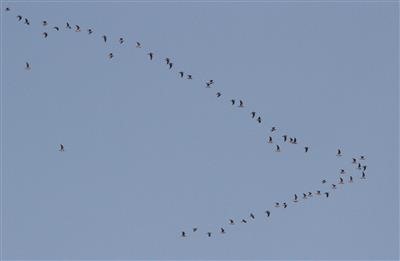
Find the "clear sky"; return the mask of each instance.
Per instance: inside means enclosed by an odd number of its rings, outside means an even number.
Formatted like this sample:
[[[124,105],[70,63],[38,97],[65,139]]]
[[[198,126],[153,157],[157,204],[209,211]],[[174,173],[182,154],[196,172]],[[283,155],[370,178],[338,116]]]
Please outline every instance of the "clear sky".
[[[2,137],[1,230],[3,259],[361,259],[398,259],[399,232],[398,105],[398,48],[399,12],[397,2],[304,2],[300,1],[274,2],[78,2],[69,1],[15,2],[2,2],[1,19],[1,79]],[[292,202],[293,194],[319,190],[331,192],[329,198],[314,196],[296,203]],[[360,173],[351,162],[351,158],[366,154],[367,180],[360,180]],[[341,167],[346,170],[345,179],[352,175],[355,181],[331,190],[330,183],[337,183]],[[281,142],[283,133],[298,139],[297,145]],[[275,152],[275,144],[268,144],[266,138],[271,135],[281,148],[281,153]],[[232,106],[229,99],[243,99],[245,107]],[[179,70],[193,75],[193,80],[179,79]],[[82,32],[65,29],[67,20],[72,26],[80,25]],[[259,125],[249,114],[253,110],[263,118]],[[30,19],[29,27],[16,19],[17,14]],[[273,207],[275,202],[288,202],[287,209]],[[164,57],[170,57],[174,65],[170,71],[165,63]],[[205,81],[214,79],[213,88],[205,88]],[[152,62],[146,55],[150,50],[156,55]],[[65,153],[58,152],[60,142],[65,145]],[[336,157],[337,148],[342,148],[343,157]],[[265,209],[271,210],[271,218],[265,218]],[[228,224],[230,217],[237,222],[233,227]],[[186,238],[179,237],[182,230],[189,234]],[[121,36],[126,40],[121,46],[117,41]],[[25,70],[25,62],[31,63],[31,70]],[[220,227],[225,227],[226,235],[219,234]],[[101,38],[104,33],[109,38],[105,44]],[[93,28],[94,34],[87,35],[87,28]],[[141,42],[143,48],[135,48],[136,41]],[[307,145],[311,148],[307,154],[302,148]],[[249,220],[247,224],[238,223],[243,218]],[[278,130],[271,134],[271,126],[276,126]],[[255,221],[248,217],[250,213],[255,213]],[[206,236],[207,230],[213,233],[211,239]],[[218,99],[215,94],[218,90],[223,94]],[[192,227],[198,227],[197,233],[191,233]],[[48,21],[49,26],[42,26],[42,20]],[[107,59],[111,51],[115,58]]]

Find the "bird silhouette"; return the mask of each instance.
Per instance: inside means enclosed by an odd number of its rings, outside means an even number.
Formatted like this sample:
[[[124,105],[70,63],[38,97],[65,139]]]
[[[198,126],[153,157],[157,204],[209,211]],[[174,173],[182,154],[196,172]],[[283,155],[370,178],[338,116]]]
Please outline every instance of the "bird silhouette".
[[[216,95],[218,97],[220,97],[222,94],[219,92],[217,92]]]
[[[211,232],[207,232],[208,237],[211,237],[212,233]]]
[[[272,137],[270,136],[269,135],[268,143],[273,143]]]
[[[342,177],[341,176],[338,184],[344,184],[344,181]]]
[[[122,38],[123,37],[119,38],[119,43],[122,44],[124,43],[124,39]]]
[[[247,220],[243,219],[240,221],[243,223],[247,223]]]
[[[307,194],[305,193],[303,193],[303,199],[307,199]]]
[[[60,152],[64,152],[64,145],[62,144],[60,144],[60,149],[59,150]]]
[[[287,140],[287,135],[283,135],[282,137],[283,137],[285,143]]]
[[[336,156],[337,155],[338,156],[342,156],[342,153],[340,149],[338,149],[337,152]]]
[[[90,28],[87,30],[88,34],[92,34],[93,33],[93,29]]]
[[[225,234],[225,229],[221,227],[220,230],[221,234]]]
[[[44,39],[45,38],[49,37],[48,36],[48,33],[47,32],[43,32]]]
[[[363,154],[361,157],[360,155],[360,160],[365,160],[366,158]]]
[[[242,100],[239,100],[239,107],[242,107],[240,108],[244,107],[244,104]]]
[[[235,223],[233,219],[229,219],[229,223],[230,225],[234,225]]]
[[[258,123],[261,123],[262,121],[261,117],[258,117],[257,120]]]
[[[275,202],[275,207],[279,207],[280,206],[279,202]]]
[[[154,59],[153,58],[153,55],[155,55],[151,52],[148,53],[150,60]]]
[[[272,127],[270,131],[272,132],[276,131],[276,127]]]
[[[140,42],[136,42],[136,48],[141,48],[141,43]]]
[[[42,25],[45,26],[49,25],[48,24],[48,22],[46,21],[42,21]]]
[[[285,201],[283,204],[283,208],[287,208],[287,203]]]
[[[59,31],[59,27],[55,26],[52,28],[55,29],[57,31]]]
[[[366,175],[364,171],[362,173],[361,179],[366,179]]]
[[[297,194],[294,194],[294,200],[292,201],[297,202],[298,202],[298,198]]]
[[[112,59],[114,57],[113,53],[109,53],[108,55],[109,59]]]
[[[254,112],[251,112],[251,117],[254,118],[255,118],[256,112],[252,111]]]
[[[357,162],[356,158],[352,158],[352,164],[356,164]]]
[[[362,167],[364,172],[365,171],[366,171],[367,166],[365,165]]]
[[[10,9],[11,8],[7,7],[5,9],[6,12],[10,11]]]
[[[193,80],[192,75],[188,74],[187,77],[187,79],[191,80],[192,78]]]
[[[271,211],[267,210],[264,212],[268,215],[266,216],[269,217],[271,213],[269,212]]]
[[[170,62],[170,58],[166,57],[168,58],[165,58],[165,59],[167,66]]]
[[[340,169],[340,174],[345,174],[346,173],[344,169]]]
[[[325,192],[324,194],[325,194],[328,199],[329,196],[329,192]]]
[[[312,192],[308,192],[308,197],[312,197]]]
[[[81,30],[80,31],[80,26],[79,25],[75,25],[75,32],[80,32]]]
[[[72,28],[68,22],[66,24],[66,28],[68,29],[72,29]]]
[[[235,104],[235,100],[233,99],[230,100],[232,104],[233,106]]]
[[[185,231],[182,231],[181,233],[181,237],[186,237],[186,235]]]
[[[353,181],[353,177],[351,175],[349,178],[349,183],[352,183]]]
[[[276,145],[276,150],[274,151],[279,152],[280,152],[280,148],[279,145]]]
[[[23,22],[27,25],[30,25],[30,23],[28,19],[26,18],[25,17],[25,22]]]
[[[310,147],[306,146],[303,148],[305,149],[305,153],[307,153],[309,149],[309,148]]]
[[[179,74],[182,79],[184,75],[184,72],[182,71],[180,71]]]
[[[253,219],[255,219],[255,217],[253,213],[250,213],[250,217]]]
[[[191,230],[194,232],[195,232],[199,229],[196,227],[195,227]]]
[[[316,195],[321,195],[321,191],[319,190],[317,190],[316,193]]]
[[[336,185],[334,184],[332,184],[332,189],[336,189]]]
[[[22,20],[22,16],[21,15],[17,15],[18,21],[21,21]]]
[[[322,180],[322,183],[325,184],[327,182],[324,178],[324,180]]]
[[[26,62],[25,67],[26,70],[30,70],[31,68],[30,63]]]
[[[107,40],[107,36],[105,35],[102,36],[104,42],[108,41]]]
[[[173,63],[171,61],[169,64],[169,68],[170,70],[173,66]]]

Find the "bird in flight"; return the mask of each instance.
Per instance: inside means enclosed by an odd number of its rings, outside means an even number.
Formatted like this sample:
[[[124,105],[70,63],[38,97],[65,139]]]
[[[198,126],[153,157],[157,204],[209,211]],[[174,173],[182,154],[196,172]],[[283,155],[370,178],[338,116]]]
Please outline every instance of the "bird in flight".
[[[363,171],[366,171],[367,166],[365,164],[363,167]]]
[[[303,148],[305,149],[305,153],[307,153],[309,149],[309,148],[310,147],[306,146]]]
[[[187,77],[187,79],[191,80],[192,78],[193,80],[192,75],[188,74]]]
[[[258,123],[261,123],[262,119],[261,121],[261,117],[258,117],[257,119]]]
[[[252,111],[254,112],[251,112],[252,119],[253,118],[255,118],[256,112]]]
[[[349,183],[352,183],[353,181],[353,177],[351,175],[349,178]]]
[[[76,32],[80,32],[81,30],[80,31],[80,26],[79,25],[75,25],[75,30]]]
[[[22,16],[21,15],[17,15],[18,21],[21,21],[22,20]]]
[[[336,185],[334,184],[332,184],[332,189],[336,189]]]
[[[248,222],[244,219],[242,219],[241,221],[242,223],[246,223]]]
[[[279,207],[280,206],[279,202],[275,202],[275,207]]]
[[[283,208],[287,208],[287,203],[285,201],[283,204]]]
[[[363,154],[361,157],[360,155],[360,160],[365,160],[366,158]]]
[[[362,173],[361,179],[366,179],[366,176],[364,170]]]
[[[212,233],[211,232],[207,232],[208,237],[211,237]]]
[[[166,57],[168,58],[165,58],[165,59],[167,66],[170,62],[170,58]]]
[[[217,92],[216,95],[218,97],[220,97],[222,94],[219,92]]]
[[[62,144],[60,144],[60,149],[59,150],[60,152],[64,152],[64,145]]]
[[[312,192],[308,192],[308,197],[312,197],[312,195],[313,197]]]
[[[352,164],[356,164],[357,162],[356,158],[352,158]]]
[[[268,143],[273,143],[272,137],[270,136],[269,135]]]
[[[94,31],[90,28],[87,30],[88,34],[92,34],[93,32]]]
[[[322,183],[325,184],[327,182],[324,178],[324,180],[322,180]]]
[[[48,22],[46,21],[42,21],[42,25],[45,26],[49,25],[48,24]]]
[[[171,61],[169,64],[169,68],[170,70],[173,66],[173,63]]]
[[[285,143],[287,140],[287,135],[283,135],[282,137],[283,137]]]
[[[279,152],[280,152],[280,148],[279,145],[276,145],[276,150],[274,151]]]
[[[123,37],[119,38],[119,43],[122,44],[124,43],[124,39],[122,38]]]
[[[182,79],[184,75],[184,72],[182,71],[180,71],[179,74]]]
[[[243,108],[244,106],[244,102],[241,100],[239,100],[239,106],[237,106]]]
[[[150,60],[154,59],[153,58],[153,53],[151,52],[148,53]]]
[[[231,99],[232,106],[233,105],[235,104],[235,100],[233,99]]]
[[[344,184],[343,178],[341,176],[338,184]]]
[[[199,229],[196,227],[195,227],[191,230],[194,232],[195,232]]]
[[[185,231],[182,231],[181,233],[181,237],[186,237],[186,235]]]
[[[324,194],[325,194],[328,199],[329,196],[329,192],[325,192]]]
[[[297,202],[298,202],[298,197],[296,193],[294,196],[294,200],[292,201]]]
[[[27,62],[26,63],[25,68],[26,70],[30,70],[31,68],[30,64]]]
[[[342,153],[340,149],[338,149],[337,152],[336,156],[337,155],[338,156],[342,156]]]
[[[52,28],[55,29],[57,31],[59,31],[59,27],[55,26]]]
[[[140,42],[136,42],[136,48],[141,48],[141,46]]]
[[[265,212],[267,215],[268,218],[270,216],[270,212],[271,211],[267,210]]]
[[[23,22],[27,25],[30,25],[30,23],[28,19],[26,18],[25,17],[25,22]]]
[[[5,11],[10,11],[10,9],[11,8],[7,7],[6,6]]]
[[[107,40],[107,36],[105,35],[102,36],[104,42],[108,41]]]
[[[272,132],[276,131],[276,127],[272,127],[270,131]]]
[[[47,38],[48,34],[47,32],[43,32],[44,39],[45,38]]]
[[[220,230],[221,234],[225,234],[225,229],[221,227]]]
[[[229,223],[230,225],[234,225],[235,224],[233,219],[229,219]]]
[[[316,195],[321,195],[321,191],[319,190],[317,190]]]
[[[346,173],[344,169],[340,169],[340,174],[345,174]]]
[[[250,217],[253,219],[255,219],[255,217],[253,213],[250,213]]]
[[[72,28],[68,22],[66,24],[66,28],[68,29],[72,29]]]
[[[109,59],[112,59],[114,57],[113,53],[109,53],[108,55]]]
[[[307,199],[307,194],[305,193],[303,193],[303,199]]]

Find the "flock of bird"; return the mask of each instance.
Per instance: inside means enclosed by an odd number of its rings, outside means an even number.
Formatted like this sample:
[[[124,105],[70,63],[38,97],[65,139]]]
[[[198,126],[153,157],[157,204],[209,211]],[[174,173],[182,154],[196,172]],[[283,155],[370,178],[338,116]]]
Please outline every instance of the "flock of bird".
[[[292,199],[287,201],[274,203],[272,207],[285,209],[289,206],[289,202],[296,205],[301,199],[305,200],[314,196],[316,197],[320,196],[328,198],[333,190],[336,190],[338,185],[342,185],[346,183],[353,183],[355,179],[350,175],[346,178],[346,173],[345,169],[340,169],[338,180],[334,182],[328,182],[325,178],[321,182],[324,186],[324,190],[320,189],[313,191],[302,192],[301,194],[294,194]],[[278,132],[278,127],[272,125],[269,129],[270,134],[266,139],[266,143],[274,145],[274,151],[278,153],[281,152],[281,144],[291,144],[295,145],[299,142],[296,137],[285,134],[276,136]],[[47,20],[42,20],[41,25],[43,29],[42,38],[48,38],[51,31],[58,32],[62,29],[67,30],[73,30],[78,33],[82,31],[81,26],[77,25],[71,26],[70,22],[66,22],[64,28],[58,25],[50,26]],[[367,165],[363,163],[367,160],[365,155],[352,157],[351,164],[355,166],[355,169],[359,170],[359,179],[366,179],[366,173]],[[229,218],[226,224],[232,226],[238,223],[246,224],[251,220],[255,220],[255,213],[250,213],[239,221]],[[228,98],[229,105],[240,108],[246,107],[243,99],[237,98]],[[211,237],[216,234],[226,234],[226,228],[221,225],[217,231],[204,231],[206,236]],[[258,124],[262,125],[263,119],[261,115],[254,111],[250,111],[249,116],[252,119]],[[177,70],[177,77],[188,80],[194,80],[193,74],[187,73],[181,70]],[[175,65],[170,57],[166,57],[161,59],[170,71],[174,71]],[[180,231],[180,236],[185,238],[189,236],[189,231],[192,233],[199,233],[199,227],[194,227],[189,230]],[[27,18],[17,14],[16,19],[27,26],[31,25],[31,21]],[[205,88],[212,88],[215,84],[214,80],[210,80],[202,81]],[[150,61],[154,61],[156,56],[154,51],[144,51]],[[272,209],[266,209],[263,214],[264,218],[269,218],[272,213]],[[100,34],[100,40],[106,43],[110,40],[106,34]],[[134,48],[143,49],[142,44],[138,41],[134,41]],[[93,35],[95,32],[93,28],[86,28],[87,35]],[[221,91],[216,91],[215,95],[218,100],[224,95]],[[304,145],[303,148],[304,153],[309,153],[310,149],[310,145]],[[25,62],[25,70],[31,70],[32,67],[30,62]],[[125,38],[121,37],[117,41],[121,45],[126,43]],[[341,149],[337,149],[336,156],[340,158],[343,154]],[[113,59],[115,56],[112,51],[107,54],[108,59]],[[64,144],[59,144],[59,151],[64,153]],[[5,12],[11,12],[10,8],[6,7]],[[280,139],[281,143],[278,142]]]

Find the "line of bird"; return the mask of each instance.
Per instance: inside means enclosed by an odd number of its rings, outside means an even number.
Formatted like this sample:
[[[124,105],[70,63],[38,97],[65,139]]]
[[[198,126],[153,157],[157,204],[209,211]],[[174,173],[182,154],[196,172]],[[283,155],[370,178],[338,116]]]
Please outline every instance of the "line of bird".
[[[275,142],[277,137],[269,136],[274,135],[278,132],[278,127],[272,126],[269,130],[271,134],[266,138],[266,142],[270,144],[275,144],[275,152],[281,152],[281,146]],[[362,164],[353,157],[352,159],[352,163],[357,165],[357,169],[362,170],[361,179],[365,179],[366,175],[365,173],[367,166]],[[281,140],[287,144],[298,144],[298,141],[296,137],[291,137],[285,134],[281,136]],[[245,106],[243,99],[229,99],[229,103],[233,106],[240,108],[244,108]],[[66,30],[73,30],[76,32],[82,32],[81,26],[77,25],[72,26],[69,22],[66,22],[65,27]],[[263,122],[262,116],[254,111],[251,111],[249,116],[260,124]],[[178,71],[179,78],[184,78],[188,80],[195,80],[192,74],[185,73],[184,71]],[[162,59],[170,70],[176,68],[171,58],[167,57]],[[21,15],[17,15],[17,20],[24,23],[26,25],[32,25],[29,19]],[[210,88],[216,83],[212,80],[201,81],[205,84],[205,88]],[[155,53],[152,51],[146,51],[146,55],[148,56],[150,61],[155,60]],[[50,28],[49,24],[47,20],[42,20],[41,23],[42,27]],[[280,205],[277,201],[274,206],[286,208],[289,205],[285,202]],[[119,37],[118,41],[120,45],[124,44],[126,41],[124,37]],[[310,145],[306,145],[303,147],[304,153],[308,153],[310,149]],[[303,193],[303,199],[310,197],[314,194],[309,192],[307,193]],[[50,29],[57,32],[61,30],[61,26],[54,26]],[[108,39],[107,35],[103,34],[101,38],[104,43],[107,43]],[[343,154],[341,149],[337,149],[336,157],[341,157]],[[94,29],[91,28],[86,29],[88,35],[94,34]],[[110,60],[114,58],[114,52],[109,52],[107,56]],[[135,43],[135,47],[141,49],[143,45],[137,41]],[[48,30],[42,33],[43,37],[46,38],[50,35]],[[25,69],[30,70],[32,65],[28,62],[26,62]],[[64,145],[60,144],[59,152],[65,152]],[[222,96],[221,91],[217,91],[215,94],[218,99]],[[345,169],[340,169],[338,174],[342,175],[346,173]],[[344,179],[340,176],[338,184],[344,184]],[[188,232],[182,231],[180,236],[186,237]],[[299,197],[295,194],[293,202],[297,202]],[[366,156],[359,156],[361,161],[365,160]],[[353,177],[349,176],[349,183],[353,182]],[[315,195],[321,195],[321,191],[318,189]],[[221,228],[220,231],[223,235],[225,233],[225,229]],[[331,188],[336,190],[336,184],[332,184]],[[325,197],[329,197],[329,192],[324,192]],[[268,218],[271,212],[268,209],[266,212]],[[207,236],[211,237],[212,232],[207,232]],[[4,10],[8,12],[12,10],[8,7]],[[247,223],[246,219],[242,219],[241,223]],[[249,218],[253,219],[255,218],[252,213]],[[229,224],[234,225],[233,220],[231,219]],[[197,232],[198,228],[193,228],[193,232]],[[321,183],[326,183],[325,178]]]

